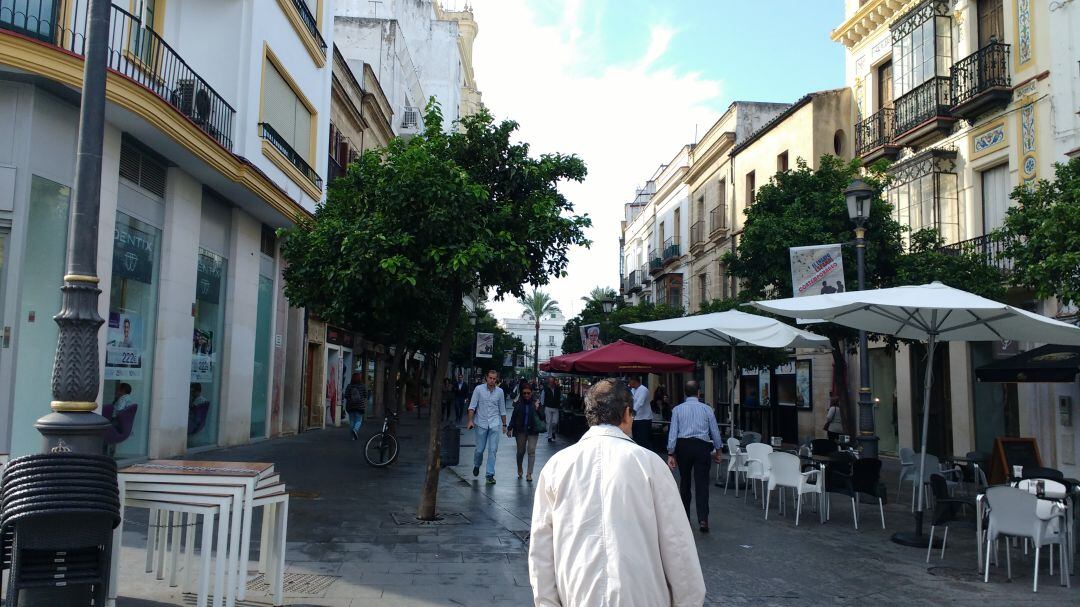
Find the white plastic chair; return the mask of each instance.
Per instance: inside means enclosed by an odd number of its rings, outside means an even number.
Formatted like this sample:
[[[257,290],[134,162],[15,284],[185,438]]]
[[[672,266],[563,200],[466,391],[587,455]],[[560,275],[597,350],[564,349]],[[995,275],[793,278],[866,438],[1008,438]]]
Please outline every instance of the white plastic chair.
[[[820,518],[824,516],[824,511],[820,506],[823,489],[819,469],[801,472],[801,463],[798,456],[782,452],[774,452],[768,454],[770,468],[765,500],[765,519],[768,519],[769,504],[772,490],[779,487],[780,506],[782,515],[784,510],[783,488],[792,488],[796,494],[796,510],[795,525],[798,526],[801,509],[801,498],[803,494],[816,494]]]
[[[726,495],[731,475],[734,474],[735,488],[735,496],[738,497],[739,487],[739,478],[740,472],[744,477],[744,482],[747,471],[746,458],[747,460],[747,454],[741,450],[739,439],[732,437],[727,439],[728,453],[728,463],[725,474],[724,493]],[[721,468],[717,465],[717,480],[718,482]]]
[[[930,489],[930,476],[934,474],[939,474],[945,479],[950,495],[954,495],[956,488],[959,484],[961,472],[958,468],[946,468],[942,466],[938,457],[931,454],[926,454],[925,459],[925,466],[923,478],[924,490],[923,496],[924,500],[924,508],[927,504],[927,498],[932,496]],[[914,512],[916,506],[917,490],[917,485],[913,483],[912,510]],[[915,455],[915,466],[913,474],[917,477],[919,464],[919,456]]]
[[[1057,544],[1060,555],[1060,576],[1062,586],[1069,586],[1069,581],[1063,529],[1065,523],[1065,509],[1059,504],[1038,498],[1024,490],[1006,486],[995,486],[987,488],[986,499],[989,509],[989,522],[986,535],[986,547],[984,581],[988,583],[991,548],[1000,536],[1031,539],[1035,547],[1033,592],[1037,592],[1039,557],[1041,546]],[[1011,581],[1011,563],[1008,540],[1005,544],[1008,577]],[[1050,553],[1050,571],[1053,575],[1053,551]]]
[[[746,476],[747,482],[755,481],[755,496],[757,496],[757,484],[761,483],[763,490],[769,477],[769,466],[768,455],[773,452],[772,446],[764,443],[753,443],[746,446],[746,452],[747,456],[746,465],[747,469]],[[744,502],[749,492],[748,490],[744,495]],[[764,508],[764,498],[762,504]]]

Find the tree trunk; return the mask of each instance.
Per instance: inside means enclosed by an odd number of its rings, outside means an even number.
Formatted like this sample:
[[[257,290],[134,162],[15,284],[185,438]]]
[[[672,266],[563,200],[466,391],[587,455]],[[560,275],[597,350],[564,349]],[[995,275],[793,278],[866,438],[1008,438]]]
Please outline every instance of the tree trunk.
[[[384,404],[384,414],[392,411],[396,414],[400,414],[400,401],[397,378],[404,358],[405,348],[405,338],[403,334],[394,345],[394,353],[388,374],[385,379],[387,386],[384,390],[384,394],[390,396]],[[390,423],[390,433],[396,436],[396,424]]]
[[[846,344],[843,340],[833,337],[829,339],[832,347],[831,351],[834,365],[833,370],[833,392],[838,397],[841,420],[845,434],[854,434],[852,423],[854,419],[852,408],[853,406],[848,384],[846,349]]]
[[[418,519],[428,521],[437,519],[437,496],[440,468],[440,453],[441,437],[440,426],[442,402],[442,381],[433,384],[429,414],[429,440],[426,464],[426,474],[417,514]],[[440,379],[445,376],[453,339],[460,316],[462,306],[463,288],[454,288],[451,293],[450,312],[447,324],[444,328],[437,364],[436,376]]]
[[[536,319],[535,324],[534,353],[534,371],[533,375],[534,379],[538,377],[539,344],[539,339],[540,321]]]

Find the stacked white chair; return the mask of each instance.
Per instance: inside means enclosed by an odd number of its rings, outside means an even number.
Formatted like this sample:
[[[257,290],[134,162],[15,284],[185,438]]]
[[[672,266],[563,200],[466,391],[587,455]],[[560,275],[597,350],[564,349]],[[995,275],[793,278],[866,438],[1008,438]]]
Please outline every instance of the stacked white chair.
[[[769,478],[769,462],[768,455],[773,452],[772,446],[762,443],[753,443],[746,446],[747,459],[746,464],[747,470],[746,474],[747,482],[754,481],[755,491],[755,496],[757,496],[757,487],[759,483],[764,491],[765,485]],[[744,495],[744,501],[749,493],[749,489]],[[762,504],[764,509],[764,499],[762,499]]]
[[[803,494],[816,494],[820,516],[824,516],[824,511],[820,506],[824,483],[821,481],[820,470],[816,469],[802,472],[800,460],[798,456],[782,452],[773,452],[768,454],[770,467],[766,493],[765,519],[768,519],[769,504],[772,490],[780,487],[780,506],[782,515],[784,505],[783,488],[791,488],[796,494],[796,512],[795,523],[797,527],[801,510],[801,499]]]
[[[738,497],[739,487],[739,475],[742,474],[745,481],[747,470],[746,462],[747,454],[741,449],[739,440],[733,437],[727,439],[728,453],[728,463],[725,474],[724,494],[726,495],[731,475],[734,475],[735,487],[735,496]],[[720,468],[718,465],[717,470],[718,478],[720,473]]]

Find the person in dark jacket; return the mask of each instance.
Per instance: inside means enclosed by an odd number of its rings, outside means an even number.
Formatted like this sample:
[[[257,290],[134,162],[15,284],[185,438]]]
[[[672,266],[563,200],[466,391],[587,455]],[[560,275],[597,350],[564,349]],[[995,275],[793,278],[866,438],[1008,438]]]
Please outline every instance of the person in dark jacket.
[[[507,435],[515,438],[517,446],[517,466],[518,478],[522,478],[522,465],[524,457],[528,453],[527,482],[532,482],[532,478],[535,461],[536,448],[539,435],[538,421],[543,413],[538,399],[533,397],[533,387],[525,382],[520,388],[520,395],[514,404],[510,421],[507,427]]]
[[[362,372],[354,372],[349,383],[344,392],[345,401],[345,409],[348,415],[351,429],[352,440],[357,440],[365,412],[368,398],[368,392],[364,382],[364,378]]]
[[[459,372],[456,381],[453,385],[454,407],[455,419],[456,423],[460,423],[464,414],[466,401],[468,400],[470,393],[470,387]]]

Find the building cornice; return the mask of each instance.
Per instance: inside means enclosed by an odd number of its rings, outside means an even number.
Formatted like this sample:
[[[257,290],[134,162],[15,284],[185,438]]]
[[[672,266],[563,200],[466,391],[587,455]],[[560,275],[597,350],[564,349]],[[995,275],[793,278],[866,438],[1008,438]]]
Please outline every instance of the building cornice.
[[[703,178],[709,175],[720,167],[726,162],[725,155],[735,144],[736,134],[732,131],[727,131],[716,137],[704,150],[700,145],[696,148],[684,181],[693,187]]]
[[[925,0],[871,0],[862,6],[848,19],[833,31],[830,36],[833,41],[843,43],[848,49],[857,45],[884,25],[888,25],[894,17],[906,11],[908,7],[916,5]]]
[[[159,97],[142,86],[113,70],[107,72],[106,99],[144,120],[223,176],[245,187],[274,210],[292,221],[299,217],[312,217],[311,213],[288,196],[286,192],[245,159],[227,150],[189,119]],[[0,36],[0,59],[4,64],[82,90],[84,60],[73,53],[4,31]]]

